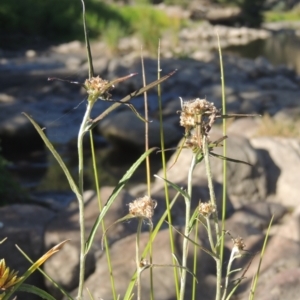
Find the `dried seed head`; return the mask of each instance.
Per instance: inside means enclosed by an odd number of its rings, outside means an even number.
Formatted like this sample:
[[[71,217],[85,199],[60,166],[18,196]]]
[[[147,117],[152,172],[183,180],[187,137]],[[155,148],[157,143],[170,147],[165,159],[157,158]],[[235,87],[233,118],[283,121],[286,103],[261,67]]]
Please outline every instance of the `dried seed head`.
[[[98,98],[108,99],[112,96],[109,93],[109,89],[110,91],[113,87],[111,83],[110,85],[110,82],[106,80],[104,80],[98,76],[97,77],[93,77],[90,79],[86,79],[84,85],[87,90],[87,93],[92,96],[92,97],[97,99]]]
[[[204,203],[200,202],[198,207],[199,213],[205,217],[205,218],[209,218],[212,213],[216,211],[216,209],[215,205],[214,205],[210,202],[206,202]]]
[[[205,99],[201,99],[197,98],[196,99],[188,101],[183,102],[182,107],[182,111],[186,113],[186,114],[195,115],[195,114],[198,115],[209,114],[215,112],[217,112],[217,110],[213,103],[210,102]]]
[[[145,196],[135,200],[131,203],[129,203],[129,213],[136,217],[143,218],[145,218],[151,220],[153,216],[155,207],[156,207],[157,203],[156,201],[147,196]]]
[[[242,238],[240,237],[236,237],[238,238],[233,239],[234,247],[233,247],[234,249],[232,250],[239,253],[244,250],[246,246]]]
[[[196,98],[196,99],[189,101],[182,102],[182,108],[180,118],[180,125],[186,128],[186,132],[190,132],[194,128],[197,126],[200,126],[200,133],[207,135],[211,128],[215,120],[219,114],[219,112],[213,103],[206,101],[208,100],[202,99]]]

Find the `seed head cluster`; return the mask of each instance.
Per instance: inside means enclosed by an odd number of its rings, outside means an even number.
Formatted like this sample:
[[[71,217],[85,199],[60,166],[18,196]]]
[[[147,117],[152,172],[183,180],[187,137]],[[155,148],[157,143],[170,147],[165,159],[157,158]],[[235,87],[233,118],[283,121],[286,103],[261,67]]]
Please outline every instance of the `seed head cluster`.
[[[129,213],[134,216],[136,217],[143,218],[151,220],[154,214],[154,210],[157,204],[157,202],[149,197],[150,196],[145,196],[135,200],[131,203],[129,203]]]
[[[211,214],[215,212],[217,207],[210,202],[201,203],[203,202],[199,203],[198,209],[199,213],[205,217],[205,218],[209,218]]]
[[[236,251],[237,252],[239,253],[244,250],[246,246],[242,238],[240,237],[238,237],[234,239],[233,238],[234,248]]]
[[[188,101],[182,101],[182,108],[180,116],[180,125],[185,128],[185,133],[186,139],[185,146],[194,150],[201,148],[201,141],[203,136],[205,135],[207,136],[216,118],[220,116],[219,112],[213,103],[209,102],[205,99],[196,98],[196,99]],[[197,128],[199,130],[193,130]]]
[[[84,85],[86,89],[88,94],[92,96],[96,101],[97,98],[101,98],[105,100],[109,99],[111,96],[111,94],[109,94],[109,89],[110,91],[113,87],[113,85],[111,85],[109,81],[103,79],[98,76],[97,77],[93,77],[90,79],[86,79]]]

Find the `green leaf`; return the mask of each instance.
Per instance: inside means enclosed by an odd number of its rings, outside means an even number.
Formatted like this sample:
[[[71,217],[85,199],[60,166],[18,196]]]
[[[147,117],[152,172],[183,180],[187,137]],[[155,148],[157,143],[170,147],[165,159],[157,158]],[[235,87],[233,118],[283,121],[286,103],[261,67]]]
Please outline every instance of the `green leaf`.
[[[21,291],[31,293],[37,295],[42,299],[51,300],[55,300],[55,298],[45,291],[39,288],[32,285],[27,284],[23,284],[19,287],[18,291]]]
[[[85,254],[87,254],[91,247],[97,230],[103,218],[114,201],[127,182],[131,177],[138,167],[144,160],[144,159],[152,153],[156,148],[151,148],[140,157],[125,174],[116,186],[102,210],[97,218],[95,222],[88,238],[86,242],[86,245]]]
[[[73,192],[76,194],[77,198],[81,199],[82,197],[76,184],[73,178],[61,157],[55,149],[54,147],[46,136],[44,132],[41,128],[30,116],[23,112],[22,114],[24,114],[29,120],[33,125],[43,140],[48,149],[49,149],[61,167],[66,176],[70,186]]]
[[[221,159],[224,160],[237,163],[245,164],[251,166],[253,166],[250,163],[243,161],[231,158],[225,157],[221,155],[211,152],[210,153],[211,155]]]
[[[180,187],[176,184],[172,183],[172,182],[157,175],[154,175],[155,177],[160,179],[164,181],[169,185],[171,186],[180,193],[183,197],[189,199],[190,201],[190,197],[186,191],[185,191]]]

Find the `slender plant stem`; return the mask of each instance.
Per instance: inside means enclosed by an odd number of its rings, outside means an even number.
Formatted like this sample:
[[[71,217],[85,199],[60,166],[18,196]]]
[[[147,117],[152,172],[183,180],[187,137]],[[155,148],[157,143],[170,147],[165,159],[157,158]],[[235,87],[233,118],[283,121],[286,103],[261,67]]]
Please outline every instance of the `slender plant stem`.
[[[197,274],[197,260],[198,256],[197,255],[198,247],[195,243],[194,248],[194,254],[193,269],[193,273],[196,274]],[[192,300],[195,300],[196,298],[196,293],[197,281],[195,277],[193,277],[192,297]],[[196,218],[195,231],[194,237],[195,236],[194,240],[197,242],[198,238],[198,236],[199,220],[200,219]]]
[[[80,234],[80,257],[79,280],[79,284],[78,289],[77,300],[82,300],[83,288],[84,283],[85,267],[85,235],[84,212],[84,203],[83,194],[84,190],[83,185],[84,182],[83,177],[84,173],[83,158],[83,138],[86,132],[85,127],[87,122],[90,118],[90,115],[94,102],[88,100],[87,108],[80,127],[78,135],[78,155],[79,185],[79,191],[81,196],[81,200],[79,202],[79,212]]]
[[[231,252],[231,254],[227,265],[227,269],[225,281],[223,295],[222,300],[225,300],[226,299],[227,289],[228,289],[229,277],[232,264],[235,258],[235,255],[236,251],[234,247]]]
[[[150,167],[150,158],[148,155],[146,158],[146,165],[147,183],[148,195],[151,199],[151,188]],[[145,121],[145,151],[147,152],[149,149],[149,123]],[[154,294],[153,275],[153,270],[154,269],[150,268],[150,300],[154,300]],[[141,59],[142,69],[143,85],[145,88],[146,84],[146,80],[144,64],[143,53],[141,48]],[[147,90],[146,92],[145,90],[144,95],[145,118],[148,122],[148,105]],[[150,243],[149,256],[150,263],[152,266],[152,260],[153,254],[152,243]],[[149,235],[151,236],[152,230],[150,225]]]
[[[142,269],[140,265],[140,250],[139,246],[140,240],[140,236],[142,224],[143,221],[142,218],[138,218],[138,224],[136,240],[136,258],[137,276],[137,300],[141,300],[141,271]]]
[[[166,164],[165,149],[164,136],[163,123],[162,104],[161,91],[161,87],[159,83],[157,87],[158,99],[159,114],[160,130],[160,140],[161,150],[162,166],[163,170],[164,178],[167,179],[167,171]],[[172,218],[171,214],[169,194],[168,185],[166,181],[164,181],[165,198],[166,204],[167,213],[169,228],[170,245],[172,253],[175,253],[175,246],[172,227]],[[175,267],[174,269],[174,273],[175,287],[177,299],[179,299],[179,279],[178,272]],[[160,64],[160,41],[159,39],[158,50],[158,65],[157,73],[158,81],[160,78],[161,67]],[[177,262],[174,256],[172,254],[172,261],[174,265],[178,263]]]
[[[208,142],[206,135],[203,135],[202,143],[203,147],[203,152],[208,182],[208,186],[209,190],[210,198],[211,203],[215,206],[215,212],[212,214],[215,226],[216,239],[217,243],[219,243],[220,239],[220,233],[218,219],[218,215],[216,201],[213,184],[211,169],[209,157]],[[216,261],[217,280],[216,285],[216,300],[220,300],[221,294],[222,267],[220,257],[220,246],[217,244],[212,250],[213,250],[216,256],[214,257]]]
[[[227,183],[227,161],[223,159],[223,180],[222,201],[222,225],[220,249],[220,255],[221,265],[223,265],[224,245],[225,226],[226,212]],[[220,43],[219,36],[217,33],[218,43],[219,54],[220,66],[221,81],[222,93],[222,115],[226,115],[227,111],[226,106],[225,85],[225,81],[223,65],[222,53]],[[223,136],[226,136],[227,132],[227,130],[226,126],[227,122],[226,118],[223,118],[222,123],[223,132]],[[227,155],[227,143],[226,138],[223,142],[223,156],[226,157]]]
[[[206,219],[207,225],[207,230],[210,246],[213,253],[216,253],[216,251],[213,239],[212,231],[209,217],[204,218]]]
[[[101,195],[100,190],[99,177],[98,179],[97,167],[95,151],[94,146],[93,135],[92,130],[89,131],[90,135],[90,138],[91,150],[93,166],[95,182],[95,186],[97,195],[99,209],[100,213],[102,209]],[[116,290],[115,285],[112,267],[110,253],[110,249],[108,243],[107,235],[104,236],[104,241],[105,249],[107,260],[110,277],[113,299],[116,300],[117,298]],[[101,222],[102,232],[106,232],[106,227],[103,219]]]
[[[185,226],[184,235],[187,237],[189,236],[190,232],[189,224],[190,220],[191,210],[192,188],[192,179],[193,171],[195,167],[196,163],[196,154],[193,154],[191,164],[189,169],[188,178],[188,193],[189,197],[185,197],[185,207],[186,211],[185,216]],[[183,240],[183,244],[182,265],[181,281],[180,290],[180,300],[184,300],[185,291],[186,283],[186,278],[187,272],[186,270],[187,266],[188,248],[189,242],[187,238],[184,238]]]

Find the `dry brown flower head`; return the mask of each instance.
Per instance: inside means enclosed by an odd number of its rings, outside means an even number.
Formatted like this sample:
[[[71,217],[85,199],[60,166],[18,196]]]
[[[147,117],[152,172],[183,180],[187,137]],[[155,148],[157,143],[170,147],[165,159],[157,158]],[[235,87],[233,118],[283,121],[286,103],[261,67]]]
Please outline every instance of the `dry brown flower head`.
[[[200,202],[198,208],[200,214],[207,218],[210,217],[211,214],[216,211],[216,206],[214,205],[210,202],[204,202],[206,203]]]
[[[240,237],[236,237],[238,238],[233,239],[234,248],[236,249],[236,252],[240,252],[244,250],[246,246],[242,238]]]
[[[113,88],[113,84],[112,86],[109,81],[103,79],[98,76],[97,77],[93,77],[89,79],[86,79],[84,85],[86,89],[88,94],[92,96],[94,98],[98,98],[100,97],[104,99],[108,99],[112,96],[107,92]]]
[[[129,203],[129,213],[134,216],[136,217],[145,218],[151,220],[153,216],[155,207],[156,207],[157,203],[156,201],[152,199],[148,196],[143,196],[145,197],[138,198],[131,203]]]

